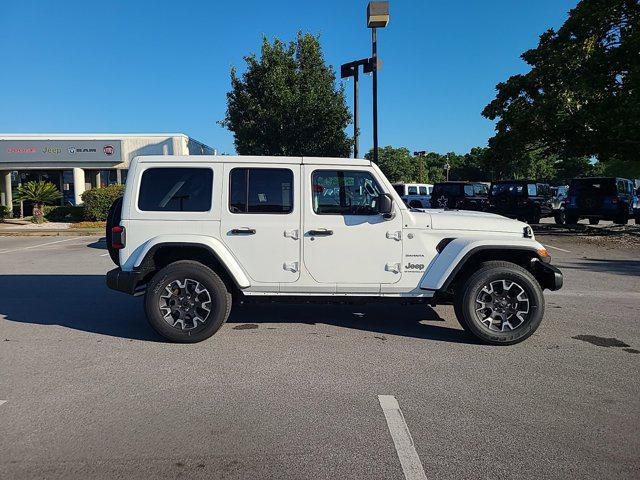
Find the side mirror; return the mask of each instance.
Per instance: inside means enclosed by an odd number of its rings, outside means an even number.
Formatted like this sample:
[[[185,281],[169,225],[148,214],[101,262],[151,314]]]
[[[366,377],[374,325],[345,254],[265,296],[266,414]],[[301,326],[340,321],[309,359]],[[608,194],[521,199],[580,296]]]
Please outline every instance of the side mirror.
[[[378,203],[379,201],[378,209],[379,213],[383,215],[386,218],[390,218],[392,214],[393,210],[393,200],[390,194],[384,193],[379,196]]]

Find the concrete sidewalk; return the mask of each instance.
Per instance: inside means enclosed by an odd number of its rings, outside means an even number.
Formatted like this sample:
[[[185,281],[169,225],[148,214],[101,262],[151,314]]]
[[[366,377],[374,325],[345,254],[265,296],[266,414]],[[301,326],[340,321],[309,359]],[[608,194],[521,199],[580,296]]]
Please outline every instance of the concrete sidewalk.
[[[14,219],[9,219],[4,222],[0,222],[0,236],[79,236],[104,235],[104,228],[71,228],[69,223],[55,222],[50,222],[38,225],[27,221]]]

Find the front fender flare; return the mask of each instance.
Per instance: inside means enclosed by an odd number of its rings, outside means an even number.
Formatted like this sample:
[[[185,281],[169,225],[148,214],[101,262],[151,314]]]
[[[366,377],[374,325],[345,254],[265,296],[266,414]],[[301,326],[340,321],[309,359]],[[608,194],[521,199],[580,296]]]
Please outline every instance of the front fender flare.
[[[537,250],[544,250],[544,246],[535,240],[522,238],[489,238],[461,237],[453,240],[436,256],[427,268],[420,282],[420,289],[437,291],[447,287],[450,282],[468,259],[477,252],[490,249],[511,250],[521,250],[530,251],[538,256]]]
[[[235,258],[221,241],[209,236],[199,235],[160,235],[152,238],[135,249],[129,257],[123,267],[123,270],[131,270],[139,267],[150,252],[158,247],[168,245],[179,247],[180,246],[192,246],[203,247],[209,250],[220,262],[227,270],[239,288],[248,288],[251,284],[247,276]]]

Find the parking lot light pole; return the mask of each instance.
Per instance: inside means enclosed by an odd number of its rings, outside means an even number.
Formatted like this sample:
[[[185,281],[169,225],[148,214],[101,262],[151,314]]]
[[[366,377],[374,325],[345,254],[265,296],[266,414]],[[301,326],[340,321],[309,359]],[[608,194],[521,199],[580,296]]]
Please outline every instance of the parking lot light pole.
[[[375,2],[369,2],[367,9],[367,27],[372,29],[372,52],[373,84],[373,158],[374,162],[378,162],[378,150],[377,93],[377,73],[378,69],[377,46],[377,28],[382,28],[386,27],[389,21],[389,1],[377,1]]]
[[[423,183],[423,158],[426,157],[427,152],[425,151],[415,151],[413,152],[414,156],[418,159],[418,181],[419,183]]]
[[[371,59],[367,58],[368,59],[362,59],[347,63],[341,65],[341,79],[353,77],[354,79],[354,158],[358,158],[359,148],[358,138],[359,134],[358,121],[359,123],[359,69],[362,64],[365,74],[369,71]]]

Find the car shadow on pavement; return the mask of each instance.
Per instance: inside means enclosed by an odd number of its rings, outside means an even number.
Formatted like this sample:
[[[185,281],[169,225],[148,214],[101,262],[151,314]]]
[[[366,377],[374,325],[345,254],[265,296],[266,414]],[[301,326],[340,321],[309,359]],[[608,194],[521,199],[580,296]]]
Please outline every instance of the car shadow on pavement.
[[[141,299],[109,290],[102,275],[1,275],[0,280],[0,313],[7,321],[43,325],[57,325],[76,330],[122,338],[146,341],[164,341],[148,324],[145,318]],[[461,329],[423,323],[443,321],[433,309],[424,305],[309,305],[261,304],[235,306],[228,321],[232,324],[274,324],[278,323],[321,324],[388,335],[409,337],[457,343],[478,343]]]
[[[244,329],[243,325],[296,324],[306,324],[311,325],[320,324],[392,336],[399,336],[455,343],[477,344],[476,339],[461,329],[440,325],[435,325],[423,322],[445,322],[431,307],[425,305],[375,304],[353,305],[279,304],[252,304],[234,307],[227,323],[236,324],[236,329]]]
[[[571,269],[595,272],[604,272],[619,275],[629,275],[637,277],[640,277],[640,261],[623,259],[624,260],[604,259],[587,258],[574,262],[563,262],[562,269]]]
[[[130,339],[150,341],[162,341],[161,337],[154,332],[148,324],[144,316],[141,299],[109,290],[102,275],[1,275],[0,280],[0,315],[4,316],[8,321],[44,325],[56,325],[82,331]]]
[[[98,239],[98,240],[87,245],[88,248],[98,249],[105,250],[107,249],[106,238],[107,237],[102,237]]]

